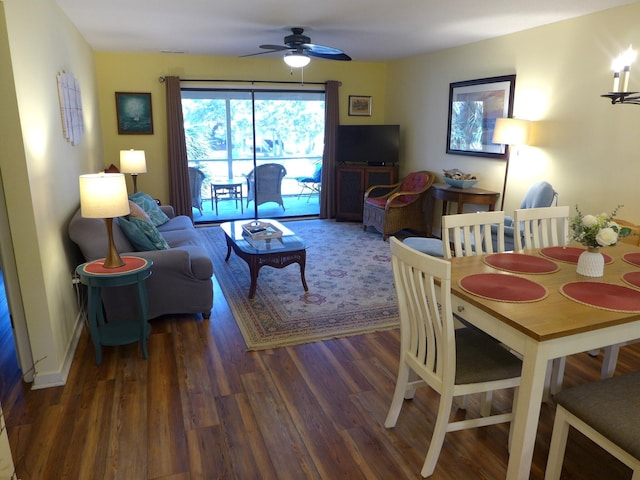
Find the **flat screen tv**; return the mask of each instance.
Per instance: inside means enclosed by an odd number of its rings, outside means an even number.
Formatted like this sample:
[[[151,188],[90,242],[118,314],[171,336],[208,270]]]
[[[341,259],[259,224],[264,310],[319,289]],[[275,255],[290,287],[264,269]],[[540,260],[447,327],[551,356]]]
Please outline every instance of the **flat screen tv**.
[[[336,152],[336,159],[338,163],[362,163],[372,165],[395,165],[399,159],[399,125],[340,125],[338,129]]]

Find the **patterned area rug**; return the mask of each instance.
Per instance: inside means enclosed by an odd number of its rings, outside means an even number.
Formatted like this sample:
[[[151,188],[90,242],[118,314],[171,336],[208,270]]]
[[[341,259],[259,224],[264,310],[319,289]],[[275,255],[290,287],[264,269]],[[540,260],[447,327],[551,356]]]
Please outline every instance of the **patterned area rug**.
[[[248,300],[250,282],[248,265],[233,252],[228,262],[224,262],[227,250],[223,231],[218,227],[198,228],[214,264],[214,272],[249,349],[256,350],[292,345],[398,327],[398,312],[391,268],[389,242],[383,242],[380,234],[373,231],[364,232],[361,224],[336,222],[332,220],[304,220],[286,223],[287,227],[305,240],[308,246],[305,275],[309,289],[306,295],[301,282],[299,266],[295,263],[280,270],[266,266],[260,270],[255,298]]]

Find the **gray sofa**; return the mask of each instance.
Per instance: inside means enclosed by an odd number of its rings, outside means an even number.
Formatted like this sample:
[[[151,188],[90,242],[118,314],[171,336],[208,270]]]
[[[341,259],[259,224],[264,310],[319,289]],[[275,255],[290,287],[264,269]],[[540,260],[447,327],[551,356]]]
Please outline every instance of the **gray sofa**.
[[[173,206],[160,206],[170,220],[157,228],[171,248],[167,250],[136,251],[119,226],[117,221],[113,221],[113,236],[116,247],[121,256],[127,254],[143,257],[153,261],[152,274],[146,282],[149,302],[148,309],[150,319],[166,314],[192,314],[201,313],[205,318],[209,318],[213,303],[213,264],[202,244],[195,228],[190,218],[186,216],[175,216]],[[71,240],[78,245],[86,262],[105,257],[108,245],[107,234],[104,219],[83,218],[78,210],[70,221],[68,230]],[[108,321],[116,321],[136,316],[137,303],[134,286],[107,288],[103,290],[103,302]]]

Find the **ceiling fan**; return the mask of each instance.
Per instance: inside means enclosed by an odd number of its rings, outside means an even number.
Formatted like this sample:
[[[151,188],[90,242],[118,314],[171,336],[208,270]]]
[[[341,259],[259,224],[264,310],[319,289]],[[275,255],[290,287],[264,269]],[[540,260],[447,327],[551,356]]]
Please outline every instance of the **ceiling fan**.
[[[243,56],[252,56],[281,51],[286,51],[284,59],[287,64],[293,67],[301,67],[306,65],[310,62],[310,57],[314,57],[332,60],[348,61],[352,58],[341,50],[327,46],[312,44],[310,38],[303,34],[304,29],[299,27],[292,27],[292,34],[284,37],[284,45],[269,45],[271,44],[260,45],[261,48],[269,51],[255,53]]]

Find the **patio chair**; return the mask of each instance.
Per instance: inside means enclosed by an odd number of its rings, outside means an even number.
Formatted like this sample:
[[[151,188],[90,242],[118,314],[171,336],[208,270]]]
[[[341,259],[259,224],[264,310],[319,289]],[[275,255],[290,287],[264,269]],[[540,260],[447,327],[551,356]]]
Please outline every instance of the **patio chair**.
[[[545,476],[545,480],[560,480],[564,455],[570,427],[573,427],[633,470],[632,479],[640,479],[640,441],[638,435],[640,428],[640,417],[638,413],[638,399],[640,395],[640,371],[581,385],[560,392],[555,398],[557,405]]]
[[[408,174],[403,181],[392,185],[374,185],[367,189],[364,195],[363,226],[365,231],[369,225],[382,233],[382,239],[386,240],[388,235],[407,229],[426,234],[427,227],[424,207],[427,199],[428,191],[435,179],[435,174],[428,171],[419,171]],[[378,196],[372,195],[376,190],[388,192]]]
[[[194,167],[188,167],[190,189],[191,197],[191,201],[192,207],[197,209],[202,216],[202,209],[203,211],[201,192],[203,182],[205,178],[204,173],[200,170]]]
[[[297,177],[296,179],[301,189],[300,193],[298,195],[298,199],[306,192],[308,195],[307,202],[308,204],[309,200],[314,193],[320,193],[322,172],[322,162],[317,162],[313,173],[311,176]]]
[[[395,426],[405,399],[412,399],[418,387],[426,384],[440,395],[440,402],[429,448],[421,473],[424,478],[433,474],[447,432],[512,421],[513,412],[493,415],[486,402],[492,392],[499,389],[517,388],[520,383],[521,361],[491,337],[473,328],[455,329],[451,297],[451,265],[449,261],[427,255],[412,249],[393,237],[391,242],[392,266],[399,310],[401,335],[400,360],[395,390],[384,427],[391,428]],[[453,397],[481,394],[480,417],[450,422]]]
[[[285,211],[281,190],[282,181],[287,172],[284,166],[274,163],[271,163],[258,166],[246,176],[247,182],[247,208],[249,205],[250,201],[254,201],[257,206],[269,202],[277,202]]]

